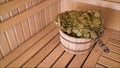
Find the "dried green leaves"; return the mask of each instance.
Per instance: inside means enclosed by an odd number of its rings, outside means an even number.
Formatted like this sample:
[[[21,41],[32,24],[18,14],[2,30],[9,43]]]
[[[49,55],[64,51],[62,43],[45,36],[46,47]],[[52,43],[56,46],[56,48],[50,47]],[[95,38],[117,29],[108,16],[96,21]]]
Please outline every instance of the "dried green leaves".
[[[57,21],[60,25],[60,29],[65,33],[71,36],[81,38],[92,38],[92,39],[97,36],[99,37],[100,36],[103,34],[103,26],[102,22],[100,18],[100,14],[99,11],[92,10],[84,11],[77,11],[73,10],[71,11],[67,11],[60,14],[56,17],[56,23]],[[58,19],[59,17],[59,21]]]

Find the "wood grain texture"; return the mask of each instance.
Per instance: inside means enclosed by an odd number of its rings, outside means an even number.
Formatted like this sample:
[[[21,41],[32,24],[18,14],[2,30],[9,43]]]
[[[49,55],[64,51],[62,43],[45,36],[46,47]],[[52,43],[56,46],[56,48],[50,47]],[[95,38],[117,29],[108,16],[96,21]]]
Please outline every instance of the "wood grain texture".
[[[30,30],[29,26],[28,19],[26,19],[22,21],[21,24],[24,36],[25,40],[27,40],[31,37],[30,34]]]
[[[102,51],[101,50],[101,49],[98,44],[97,44],[91,52],[91,53],[83,66],[84,67],[94,67],[97,62],[98,58],[99,60],[99,56],[100,56]],[[108,40],[112,30],[108,29],[107,28],[104,32],[104,34],[101,39],[102,39],[102,40],[105,44],[107,40]],[[94,57],[94,61],[93,59]]]
[[[35,21],[36,31],[37,32],[41,30],[40,25],[40,17],[39,12],[37,13],[35,13],[34,16]]]
[[[36,32],[36,28],[34,16],[33,15],[29,17],[28,16],[28,20],[30,29],[30,35],[33,36]]]
[[[95,68],[107,68],[99,64],[97,64],[96,63]]]
[[[120,48],[115,46],[111,44],[106,44],[107,46],[110,50],[111,51],[115,53],[120,54]]]
[[[64,51],[61,46],[61,44],[59,44],[57,48],[55,48],[49,56],[41,63],[36,67],[50,67],[56,62],[59,57],[60,55],[61,57],[61,55]]]
[[[73,56],[74,55],[68,52],[65,52],[57,61],[53,66],[53,68],[58,67],[66,67],[70,60],[71,60]],[[64,60],[64,61],[63,62],[63,60]]]
[[[20,45],[24,42],[25,42],[24,36],[21,24],[22,23],[15,25],[14,28],[16,36],[18,43],[18,45]]]
[[[1,9],[0,14],[0,15],[4,15],[6,13],[19,7],[31,1],[32,0],[24,0],[26,1],[22,0],[13,0],[15,1],[11,1],[0,6],[0,11]]]
[[[11,50],[12,50],[18,47],[18,43],[16,38],[15,33],[13,28],[8,29],[5,33],[6,33],[6,36],[8,40]]]
[[[107,43],[114,45],[118,47],[120,47],[120,41],[112,39],[109,39]]]
[[[16,49],[4,58],[5,59],[0,60],[0,66],[4,68],[5,67],[12,62],[21,55],[34,44],[44,36],[48,33],[54,28],[55,28],[55,24],[54,23],[50,23],[52,24],[48,26],[43,30],[41,31],[36,35],[29,40],[18,48]],[[4,50],[8,50],[10,49],[6,49]]]
[[[115,67],[113,68],[119,68],[120,67],[120,63],[116,62],[106,58],[101,56],[98,62],[98,63],[103,65],[107,67],[113,67],[111,68]]]
[[[23,67],[36,67],[38,64],[42,62],[43,63],[42,61],[46,58],[44,57],[47,57],[49,55],[52,50],[54,50],[54,49],[58,44],[60,41],[59,40],[59,36],[58,35],[50,41],[47,45],[34,56],[33,57],[33,58],[28,61]]]
[[[47,25],[45,19],[45,9],[42,10],[40,16],[41,14],[41,23],[43,29],[46,25]]]
[[[112,52],[111,52],[107,54],[103,53],[101,55],[105,57],[109,58],[120,63],[120,55],[118,54],[116,54]]]
[[[120,32],[115,32],[117,33],[112,33],[111,36],[111,38],[116,40],[120,41]]]
[[[2,21],[9,19],[10,17],[9,13],[7,13],[2,16]]]
[[[34,45],[23,54],[12,63],[8,66],[6,67],[20,67],[27,61],[35,54],[38,52],[36,51],[39,51],[43,46],[44,48],[45,44],[47,44],[49,41],[50,40],[59,32],[57,31],[59,30],[55,29],[52,31],[42,39],[37,43]]]
[[[11,50],[9,46],[8,40],[7,39],[5,33],[0,33],[0,46],[1,54],[4,56],[6,56]]]
[[[44,2],[33,7],[22,13],[21,13],[18,15],[7,20],[2,23],[0,23],[0,32],[2,32],[11,27],[18,23],[19,23],[23,20],[27,18],[35,13],[36,13],[44,9],[52,4],[53,4],[59,0],[54,0],[50,1],[52,0],[48,0]],[[29,0],[26,0],[22,2],[26,2]],[[3,11],[0,12],[1,14]],[[18,0],[17,2],[19,2]],[[1,10],[1,6],[0,8]],[[36,11],[35,9],[36,7]],[[21,3],[21,2],[20,1],[20,3]],[[3,7],[4,7],[4,6],[3,5]],[[18,7],[17,6],[17,8],[18,8]],[[6,9],[6,11],[7,11],[7,10]],[[9,9],[9,11],[10,11],[10,10]]]

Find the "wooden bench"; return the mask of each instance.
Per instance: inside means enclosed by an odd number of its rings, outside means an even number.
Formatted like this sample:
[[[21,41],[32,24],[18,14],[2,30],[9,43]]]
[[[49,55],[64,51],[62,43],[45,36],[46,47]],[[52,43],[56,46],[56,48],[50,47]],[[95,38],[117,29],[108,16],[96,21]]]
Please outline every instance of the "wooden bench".
[[[61,47],[62,43],[61,45],[59,38],[58,27],[57,29],[54,23],[51,23],[45,28],[37,34],[31,38],[31,39],[27,41],[4,58],[1,60],[0,61],[0,66],[3,67],[120,67],[120,33],[112,30],[110,29],[105,29],[105,32],[102,38],[102,39],[110,49],[110,53],[104,54],[106,53],[103,53],[99,46],[97,44],[93,44],[95,45],[88,53],[80,54],[72,54],[68,52],[67,52]]]
[[[68,52],[67,52],[60,46],[62,45],[59,38],[59,34],[58,29],[53,21],[53,20],[57,14],[69,7],[71,5],[67,5],[65,0],[32,0],[10,0],[7,2],[4,0],[4,4],[3,1],[0,5],[0,68],[11,67],[25,67],[29,68],[34,67],[84,67],[93,67],[97,68],[102,67],[100,68],[113,67],[120,67],[120,31],[118,31],[106,28],[103,37],[101,38],[110,50],[110,53],[104,53],[98,45],[97,43],[93,43],[93,47],[89,52],[82,54],[72,54]],[[81,3],[84,6],[79,6],[79,9],[87,5],[85,3],[85,5]],[[106,9],[107,11],[107,12],[112,9],[108,9],[104,8],[105,10],[101,12],[104,12]],[[68,2],[68,4],[72,4],[71,3],[72,0]],[[118,19],[116,18],[113,20],[115,21]],[[77,4],[76,8],[78,5],[79,3],[75,3]],[[99,7],[99,9],[104,9],[100,7]],[[93,7],[95,6],[91,6],[91,8]],[[62,9],[61,7],[62,5]]]

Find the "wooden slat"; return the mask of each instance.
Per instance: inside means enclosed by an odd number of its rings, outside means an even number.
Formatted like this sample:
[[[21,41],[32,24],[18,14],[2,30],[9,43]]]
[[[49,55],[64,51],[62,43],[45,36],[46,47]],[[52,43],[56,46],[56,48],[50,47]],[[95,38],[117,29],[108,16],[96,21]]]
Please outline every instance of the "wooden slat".
[[[38,0],[32,0],[33,4],[33,5],[37,5],[38,4]]]
[[[99,60],[98,59],[98,63],[107,67],[118,68],[120,67],[120,63],[116,62],[106,58],[101,56]]]
[[[116,61],[120,63],[120,55],[118,54],[116,54],[112,52],[108,53],[109,54],[102,53],[102,56],[109,58]]]
[[[7,13],[2,16],[2,21],[4,20],[8,20],[6,19],[10,18],[9,13]]]
[[[66,67],[70,60],[71,60],[73,56],[74,55],[68,52],[65,52],[58,60],[53,66],[54,67]]]
[[[18,45],[21,45],[24,41],[25,43],[23,31],[22,30],[21,23],[14,26],[16,27],[13,29],[15,29],[15,33],[18,41]]]
[[[75,57],[68,66],[69,67],[81,67],[88,55],[92,49],[92,47],[89,51],[82,53],[82,52],[76,55]],[[95,45],[95,41],[94,43],[93,41],[91,45]]]
[[[112,33],[111,36],[111,38],[116,40],[120,41],[120,34],[116,34]]]
[[[30,37],[30,31],[29,24],[27,19],[26,19],[22,21],[21,24],[24,36],[25,40],[28,40]]]
[[[35,18],[36,28],[36,32],[40,31],[41,30],[40,25],[41,25],[40,22],[40,16],[39,12],[37,13],[35,13],[34,18]]]
[[[18,48],[18,43],[16,38],[15,33],[13,29],[14,28],[10,28],[10,29],[6,31],[6,35],[10,46],[12,50],[16,48],[17,46]]]
[[[50,41],[49,44],[48,44],[40,51],[26,63],[23,67],[35,67],[40,63],[41,63],[42,60],[46,57],[47,57],[50,52],[57,46],[60,41],[59,40],[59,36],[58,35],[54,38],[52,38],[54,39]]]
[[[81,66],[85,60],[88,54],[89,53],[85,53],[85,54],[76,55],[74,59],[73,59],[68,67],[81,67]]]
[[[9,46],[9,44],[5,35],[5,33],[0,33],[0,49],[3,56],[7,55],[11,50]]]
[[[120,41],[112,39],[109,39],[107,43],[120,47]]]
[[[54,50],[53,51],[44,61],[37,66],[38,67],[50,67],[54,64],[64,51],[64,48],[63,50],[60,43],[57,48]]]
[[[115,34],[120,35],[120,31],[113,30],[112,33],[113,34]]]
[[[97,64],[96,63],[95,68],[107,68],[99,64]]]
[[[14,16],[18,14],[18,9],[17,8],[11,11],[13,17]]]
[[[0,32],[1,32],[16,24],[21,22],[21,21],[34,14],[35,13],[36,13],[46,8],[52,4],[53,4],[59,0],[51,0],[53,1],[49,0],[46,0],[46,1],[40,4],[33,7],[22,13],[21,13],[18,15],[14,17],[12,17],[12,18],[7,20],[2,23],[0,23]],[[25,2],[27,1],[29,0],[25,0]],[[18,0],[17,2],[19,2]],[[22,2],[24,2],[23,0]],[[36,11],[35,9],[36,7]],[[1,12],[0,11],[0,13],[1,13]]]
[[[114,52],[118,54],[120,54],[120,48],[110,44],[107,44],[107,46],[110,50],[110,51]]]
[[[10,11],[15,9],[31,1],[32,0],[13,0],[15,1],[11,1],[0,6],[0,11],[1,9],[0,14],[0,15],[4,15],[4,14],[9,12]]]
[[[41,19],[42,23],[41,24],[43,28],[47,25],[45,19],[45,9],[41,11]]]
[[[48,6],[46,9],[46,20],[49,25],[50,21],[50,17],[51,19],[50,14],[50,8]]]
[[[56,24],[52,23],[49,25],[43,30],[29,40],[18,48],[16,49],[4,58],[1,60],[0,61],[0,66],[4,68],[5,67],[10,63],[12,62],[22,54],[35,43],[48,33],[50,32],[48,31],[50,31],[56,26],[54,25]],[[4,50],[8,50],[10,49],[6,49]]]
[[[26,9],[24,5],[19,7],[18,8],[19,13],[25,11],[25,9]]]
[[[98,59],[102,51],[101,50],[101,49],[98,44],[97,44],[92,51],[88,58],[83,66],[84,67],[94,67],[97,62]],[[106,43],[106,42],[108,39],[111,33],[111,30],[109,29],[107,29],[103,32],[105,32],[102,38],[101,38],[104,43]],[[93,59],[94,57],[94,61]]]
[[[75,56],[75,57],[71,62],[68,67],[77,67],[78,68],[79,67],[80,68],[84,62],[88,55],[91,50],[91,48],[88,52],[82,53]],[[96,43],[94,42],[91,44],[94,45]]]
[[[42,39],[37,43],[35,44],[23,54],[12,63],[7,67],[20,67],[27,61],[35,54],[38,52],[36,51],[38,51],[48,43],[58,32],[58,28],[57,30],[56,28],[48,34]]]
[[[28,20],[30,29],[30,33],[32,37],[36,32],[36,27],[34,19],[34,16],[33,15],[28,18]]]

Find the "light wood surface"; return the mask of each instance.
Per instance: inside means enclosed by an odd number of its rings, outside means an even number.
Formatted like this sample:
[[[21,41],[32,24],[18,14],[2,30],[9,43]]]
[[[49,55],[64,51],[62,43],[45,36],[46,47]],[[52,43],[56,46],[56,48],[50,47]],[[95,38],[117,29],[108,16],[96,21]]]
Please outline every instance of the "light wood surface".
[[[48,0],[44,1],[40,0],[42,2],[40,2],[36,0],[32,0],[28,1],[28,0],[24,2],[24,5],[23,2],[20,2],[20,4],[20,6],[16,8],[14,6],[14,9],[9,8],[9,12],[6,13],[1,16],[0,17],[1,21],[0,26],[0,33],[5,34],[5,39],[2,40],[2,38],[0,39],[2,43],[0,43],[1,44],[0,48],[1,47],[2,56],[4,57],[9,53],[15,49],[19,46],[20,46],[24,43],[29,39],[39,32],[53,21],[53,19],[57,14],[59,10],[60,12],[60,9],[56,9],[60,7],[59,1],[57,0]],[[8,5],[12,4],[11,7],[12,5],[13,7],[13,3],[18,4],[15,2],[19,2],[19,1],[15,0],[17,1],[15,1],[11,3],[11,2],[3,4],[0,7],[5,8],[0,11],[1,14],[3,11],[3,10],[6,11],[5,5],[6,4],[8,4]],[[4,49],[8,49],[9,50],[4,50]],[[6,5],[6,7],[8,6]],[[55,11],[54,9],[55,7]]]
[[[12,52],[10,54],[0,61],[0,66],[3,67],[7,66],[7,65],[13,61],[23,53],[35,43],[43,37],[48,33],[50,32],[48,31],[52,31],[51,30],[56,27],[54,27],[55,25],[55,24],[52,24],[50,25],[39,33],[39,34],[36,35],[25,43],[21,46]],[[10,49],[6,49],[4,50],[8,50]]]
[[[110,40],[107,39],[111,38],[111,34],[113,33],[113,30],[109,29],[105,29],[105,33],[101,39],[102,39],[105,44],[107,44],[107,45],[110,50],[110,52],[108,53],[103,53],[103,52],[98,45],[99,44],[95,44],[95,45],[89,52],[80,54],[73,54],[66,52],[61,46],[63,45],[60,42],[58,31],[58,27],[57,29],[55,23],[51,23],[41,31],[34,36],[25,43],[23,44],[19,47],[4,58],[0,60],[1,67],[24,67],[22,68],[31,67],[96,67],[94,68],[103,67],[101,68],[108,67],[120,67],[119,62],[120,64],[120,60],[119,47],[116,46],[112,44],[106,43]]]
[[[119,18],[119,12],[115,10],[110,9],[91,5],[82,3],[72,2],[72,0],[67,3],[66,2],[68,1],[62,0],[63,1],[57,0],[14,0],[1,4],[0,5],[0,15],[2,15],[0,18],[1,19],[0,26],[0,68],[11,67],[24,67],[22,68],[31,67],[78,67],[82,68],[87,67],[93,67],[97,68],[102,67],[102,68],[107,67],[112,67],[110,68],[116,67],[120,68],[120,39],[119,22],[118,24]],[[54,23],[53,22],[54,19],[56,15],[62,11],[74,9],[77,10],[81,8],[86,10],[90,8],[101,10],[102,14],[102,16],[105,20],[105,32],[102,38],[101,37],[102,40],[110,50],[110,53],[104,53],[101,49],[98,44],[93,44],[94,46],[89,52],[82,54],[72,54],[67,52],[61,47],[62,45],[59,38],[58,29]],[[114,15],[109,15],[113,12],[116,15],[113,17],[110,17]],[[112,21],[109,20],[113,19],[112,20]]]

